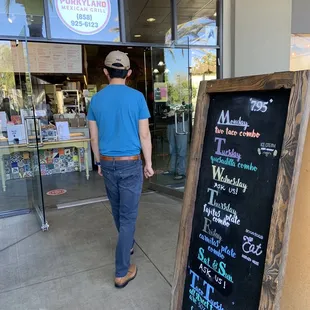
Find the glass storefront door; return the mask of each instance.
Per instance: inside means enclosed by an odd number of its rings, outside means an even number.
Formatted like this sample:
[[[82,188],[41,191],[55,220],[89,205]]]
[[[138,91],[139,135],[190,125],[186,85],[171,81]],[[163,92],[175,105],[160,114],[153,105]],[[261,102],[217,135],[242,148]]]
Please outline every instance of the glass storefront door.
[[[0,218],[27,213],[32,213],[37,216],[42,230],[48,230],[48,225],[46,219],[42,191],[42,187],[38,151],[40,144],[40,115],[36,111],[36,106],[33,94],[32,84],[28,54],[28,45],[26,37],[24,41],[0,41],[0,172],[1,178],[0,201]],[[25,28],[22,32],[26,33]]]
[[[191,98],[192,98],[190,81],[189,48],[180,48],[170,47],[168,48],[152,48],[152,55],[153,94],[154,110],[153,147],[153,159],[155,171],[155,176],[152,180],[152,183],[169,188],[173,190],[184,191],[186,176],[187,163],[192,124],[192,107]]]

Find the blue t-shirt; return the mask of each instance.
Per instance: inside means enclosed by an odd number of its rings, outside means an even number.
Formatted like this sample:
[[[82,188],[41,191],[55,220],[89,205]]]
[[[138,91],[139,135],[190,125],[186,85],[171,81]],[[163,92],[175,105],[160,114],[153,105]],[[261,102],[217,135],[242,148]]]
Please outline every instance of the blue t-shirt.
[[[141,145],[139,135],[139,120],[148,119],[150,115],[145,99],[142,93],[124,85],[109,85],[92,97],[88,112],[88,121],[96,121],[98,127],[99,143],[99,150],[101,155],[110,156],[131,156],[140,154],[141,150]]]

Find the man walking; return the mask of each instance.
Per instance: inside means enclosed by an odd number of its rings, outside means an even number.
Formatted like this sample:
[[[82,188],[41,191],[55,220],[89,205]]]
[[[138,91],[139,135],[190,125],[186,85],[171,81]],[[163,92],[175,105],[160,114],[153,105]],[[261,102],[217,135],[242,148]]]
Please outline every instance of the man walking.
[[[133,252],[135,227],[138,213],[138,206],[142,190],[143,178],[143,172],[140,154],[142,149],[145,161],[144,174],[146,178],[153,176],[154,172],[152,168],[151,154],[152,152],[151,137],[149,129],[149,120],[150,114],[144,96],[139,92],[126,86],[126,80],[131,74],[129,57],[124,53],[119,51],[113,51],[106,57],[104,72],[109,81],[109,85],[93,97],[88,112],[92,148],[98,168],[99,175],[103,175],[108,197],[111,204],[115,224],[119,234],[116,252],[116,263],[115,284],[116,288],[123,288],[136,277],[137,267],[130,263],[130,256]]]

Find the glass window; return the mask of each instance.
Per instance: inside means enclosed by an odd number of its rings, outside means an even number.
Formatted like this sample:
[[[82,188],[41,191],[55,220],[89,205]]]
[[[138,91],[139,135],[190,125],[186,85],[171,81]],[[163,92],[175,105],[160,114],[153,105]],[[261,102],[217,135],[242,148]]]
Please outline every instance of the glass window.
[[[28,55],[28,50],[25,42],[5,41],[0,41],[0,148],[1,146],[0,159],[1,191],[0,198],[0,217],[10,216],[20,214],[25,212],[25,210],[34,208],[38,214],[41,221],[42,229],[46,228],[45,210],[43,202],[41,182],[39,171],[38,149],[37,147],[39,139],[36,128],[34,125],[34,113],[32,108],[33,90],[31,80],[31,75],[27,69]]]
[[[177,5],[178,37],[178,44],[186,44],[189,42],[190,45],[205,45],[216,46],[217,44],[218,30],[217,32],[216,18],[217,14],[216,10],[217,6],[217,0],[211,0],[207,1],[203,0],[180,0]]]
[[[192,97],[193,111],[197,110],[196,109],[197,98],[198,96],[199,85],[201,81],[217,79],[217,49],[200,49],[190,49],[190,71],[191,79]]]
[[[44,19],[44,7],[43,0],[17,0],[13,1],[5,0],[0,0],[0,35],[11,36],[20,36],[37,37],[46,37],[46,31]]]
[[[51,37],[55,39],[66,39],[71,40],[113,42],[119,42],[120,40],[118,0],[83,1],[61,0],[51,0],[49,3],[49,19],[51,31]]]
[[[131,42],[156,43],[161,44],[165,43],[169,44],[170,42],[166,40],[167,33],[171,31],[171,8],[169,0],[124,0],[125,8],[126,39],[130,43]]]
[[[184,190],[186,176],[187,160],[189,147],[191,126],[191,109],[189,77],[189,53],[188,49],[171,48],[152,48],[153,88],[154,112],[153,149],[153,165],[157,175],[151,181],[152,183],[172,189],[180,191]]]
[[[290,69],[291,71],[308,70],[310,69],[310,34],[294,34],[293,36],[292,34],[291,45],[291,52]]]

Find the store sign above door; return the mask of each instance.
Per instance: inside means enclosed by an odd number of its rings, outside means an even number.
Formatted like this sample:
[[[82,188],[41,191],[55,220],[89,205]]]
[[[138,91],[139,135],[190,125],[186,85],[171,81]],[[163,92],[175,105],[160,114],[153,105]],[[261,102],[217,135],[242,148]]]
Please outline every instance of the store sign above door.
[[[105,28],[109,21],[111,14],[111,7],[110,0],[93,1],[89,0],[55,0],[55,4],[58,16],[61,20],[65,26],[76,33],[83,35],[93,35],[99,32]]]

